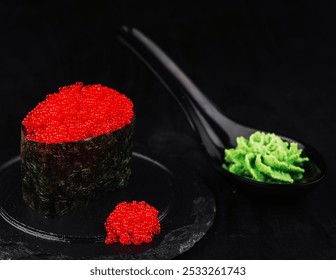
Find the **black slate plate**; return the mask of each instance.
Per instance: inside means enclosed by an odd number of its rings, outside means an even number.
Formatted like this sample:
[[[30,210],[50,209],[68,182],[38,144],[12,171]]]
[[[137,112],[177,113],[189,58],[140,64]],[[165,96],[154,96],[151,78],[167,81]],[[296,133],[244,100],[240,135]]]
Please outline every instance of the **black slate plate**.
[[[154,157],[146,152],[138,149],[133,153],[132,166],[132,174],[130,182],[126,189],[114,193],[110,196],[93,203],[89,208],[62,217],[51,219],[45,219],[26,206],[21,197],[21,181],[19,157],[14,157],[0,166],[0,259],[160,259],[171,259],[191,248],[196,242],[200,240],[211,226],[215,215],[215,203],[212,193],[186,168],[173,161]],[[161,231],[151,244],[123,246],[119,244],[109,245],[104,244],[105,231],[104,222],[117,203],[132,200],[144,200],[155,207],[160,211]]]

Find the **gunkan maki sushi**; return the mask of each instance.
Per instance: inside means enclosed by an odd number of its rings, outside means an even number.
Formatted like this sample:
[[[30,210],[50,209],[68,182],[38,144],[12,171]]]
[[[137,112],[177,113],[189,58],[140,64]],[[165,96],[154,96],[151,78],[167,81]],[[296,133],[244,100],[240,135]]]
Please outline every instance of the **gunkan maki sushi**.
[[[85,207],[91,202],[115,190],[125,188],[128,182],[131,172],[131,165],[132,143],[135,118],[132,101],[124,95],[108,87],[97,84],[84,86],[83,83],[78,83],[60,88],[58,93],[50,94],[31,111],[27,115],[22,122],[21,139],[21,156],[22,188],[23,198],[26,204],[43,216],[48,217],[60,216],[70,212],[75,209]]]

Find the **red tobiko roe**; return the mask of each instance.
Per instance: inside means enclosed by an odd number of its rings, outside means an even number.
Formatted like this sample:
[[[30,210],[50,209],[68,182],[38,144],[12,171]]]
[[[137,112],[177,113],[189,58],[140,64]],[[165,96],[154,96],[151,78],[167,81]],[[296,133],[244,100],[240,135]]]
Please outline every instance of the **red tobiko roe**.
[[[160,223],[158,217],[158,210],[144,201],[139,202],[135,201],[129,202],[120,202],[110,214],[105,223],[105,227],[107,234],[105,241],[105,244],[110,244],[119,242],[124,245],[131,245],[129,244],[139,245],[143,243],[148,243],[152,241],[154,236],[155,235],[160,233]]]
[[[132,101],[123,94],[108,87],[97,84],[83,86],[85,85],[81,81],[69,86],[61,87],[57,93],[47,95],[46,99],[38,104],[33,110],[29,112],[22,122],[25,129],[28,140],[46,143],[56,143],[77,141],[109,133],[122,128],[131,123],[134,114]]]

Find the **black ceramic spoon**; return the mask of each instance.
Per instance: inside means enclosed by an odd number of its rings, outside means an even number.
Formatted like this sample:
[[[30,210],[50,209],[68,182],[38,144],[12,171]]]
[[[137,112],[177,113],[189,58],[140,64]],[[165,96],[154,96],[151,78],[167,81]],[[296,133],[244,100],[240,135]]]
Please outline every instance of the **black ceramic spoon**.
[[[216,169],[226,174],[237,183],[236,185],[252,191],[258,191],[270,193],[301,193],[316,186],[324,176],[326,167],[323,159],[319,153],[312,147],[300,141],[283,136],[280,137],[289,142],[297,142],[303,150],[303,155],[308,156],[310,161],[304,165],[305,170],[304,179],[300,181],[290,184],[264,183],[236,175],[221,168],[223,161],[224,153],[224,149],[231,148],[236,146],[236,139],[239,135],[247,138],[253,133],[260,130],[242,125],[230,119],[223,114],[201,91],[173,61],[150,39],[139,30],[134,28],[123,27],[119,37],[120,41],[145,63],[175,99],[182,108],[186,115],[190,124],[201,140],[201,143],[212,160]]]

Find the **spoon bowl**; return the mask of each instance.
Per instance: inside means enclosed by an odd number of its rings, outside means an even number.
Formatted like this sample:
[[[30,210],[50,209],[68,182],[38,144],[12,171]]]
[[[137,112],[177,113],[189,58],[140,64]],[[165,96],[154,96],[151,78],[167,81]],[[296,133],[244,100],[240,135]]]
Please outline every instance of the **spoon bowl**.
[[[224,149],[236,147],[236,140],[238,136],[248,137],[255,132],[260,130],[240,124],[228,118],[190,79],[163,50],[148,37],[138,29],[123,26],[118,39],[141,60],[153,73],[160,81],[167,90],[174,98],[183,110],[193,130],[197,134],[201,144],[210,158],[215,169],[224,174],[238,187],[249,192],[285,194],[299,194],[304,193],[314,188],[323,179],[326,170],[326,166],[323,158],[318,151],[309,145],[301,141],[286,136],[278,135],[285,141],[298,143],[298,147],[303,150],[302,155],[308,157],[309,161],[304,163],[305,174],[302,180],[292,183],[275,183],[261,182],[231,173],[221,167],[224,161]]]
[[[280,195],[294,195],[307,193],[316,187],[322,179],[324,175],[321,170],[325,170],[325,163],[323,159],[319,153],[314,149],[310,146],[299,143],[299,147],[303,150],[303,156],[307,156],[310,160],[304,163],[303,167],[305,170],[304,177],[302,180],[292,183],[275,183],[261,182],[241,176],[237,175],[226,170],[220,167],[215,167],[218,171],[224,173],[230,180],[232,182],[242,190],[249,193],[251,192],[260,194],[269,193]],[[296,142],[298,141],[291,139],[285,141]],[[280,137],[283,139],[285,137]]]

